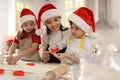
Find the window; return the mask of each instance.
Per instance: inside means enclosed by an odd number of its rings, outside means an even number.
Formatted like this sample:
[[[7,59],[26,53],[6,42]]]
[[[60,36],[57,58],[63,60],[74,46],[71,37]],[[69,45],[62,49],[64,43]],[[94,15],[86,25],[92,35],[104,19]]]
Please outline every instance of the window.
[[[78,8],[84,6],[84,0],[75,0],[75,7]]]
[[[32,10],[32,6],[27,4],[23,4],[22,2],[16,2],[16,31],[20,30],[22,28],[18,25],[20,24],[19,21],[21,11],[23,8],[27,8],[31,10]]]
[[[72,0],[65,0],[65,9],[73,8],[72,7]]]
[[[16,13],[15,8],[16,8],[16,4],[15,0],[9,0],[8,3],[9,4],[8,7],[8,13],[7,20],[8,18],[7,25],[6,29],[7,28],[6,30],[8,37],[6,38],[11,37],[9,39],[13,37],[14,36],[16,32],[16,27],[15,29],[16,24],[15,26],[16,22],[16,15],[15,17]]]
[[[65,25],[68,26],[69,26],[68,20],[68,16],[76,9],[80,7],[85,6],[85,1],[83,0],[65,0],[65,17],[66,21],[65,19]]]

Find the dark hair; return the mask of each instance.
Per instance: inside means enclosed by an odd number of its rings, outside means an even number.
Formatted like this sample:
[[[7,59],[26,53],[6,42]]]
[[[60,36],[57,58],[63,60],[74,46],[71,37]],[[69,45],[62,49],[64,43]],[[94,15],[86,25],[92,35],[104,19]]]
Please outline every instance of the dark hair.
[[[74,23],[71,21],[69,21],[70,25],[72,25]]]
[[[65,27],[61,24],[60,27],[61,32],[62,31],[67,31],[65,30],[70,29]],[[47,34],[48,36],[51,32],[51,31],[47,26]]]

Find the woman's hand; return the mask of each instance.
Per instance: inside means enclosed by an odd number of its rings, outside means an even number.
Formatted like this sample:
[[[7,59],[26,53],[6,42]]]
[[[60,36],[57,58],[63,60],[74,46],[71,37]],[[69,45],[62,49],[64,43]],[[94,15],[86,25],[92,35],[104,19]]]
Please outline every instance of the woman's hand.
[[[48,51],[44,51],[42,54],[42,58],[43,62],[47,62],[46,63],[49,61],[50,57],[50,53]]]

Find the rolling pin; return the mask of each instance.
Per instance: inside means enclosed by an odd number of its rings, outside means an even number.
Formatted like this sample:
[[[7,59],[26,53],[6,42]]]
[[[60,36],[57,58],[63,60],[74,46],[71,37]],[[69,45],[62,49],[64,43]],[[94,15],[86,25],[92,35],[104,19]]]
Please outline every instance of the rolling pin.
[[[66,64],[62,64],[56,68],[52,70],[48,71],[46,77],[42,80],[57,80],[66,73],[68,72],[69,68],[70,67]]]

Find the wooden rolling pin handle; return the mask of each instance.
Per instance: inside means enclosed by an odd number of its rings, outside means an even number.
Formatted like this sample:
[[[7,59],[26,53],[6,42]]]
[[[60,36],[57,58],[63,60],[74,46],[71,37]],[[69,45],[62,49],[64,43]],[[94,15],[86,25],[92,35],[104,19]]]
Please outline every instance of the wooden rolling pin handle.
[[[51,80],[54,76],[52,74],[48,74],[45,78],[42,79],[44,80]]]
[[[47,75],[51,74],[53,77],[52,76],[50,80],[58,80],[62,75],[66,73],[69,69],[68,65],[64,64],[61,65],[56,68],[52,70],[47,72]]]

